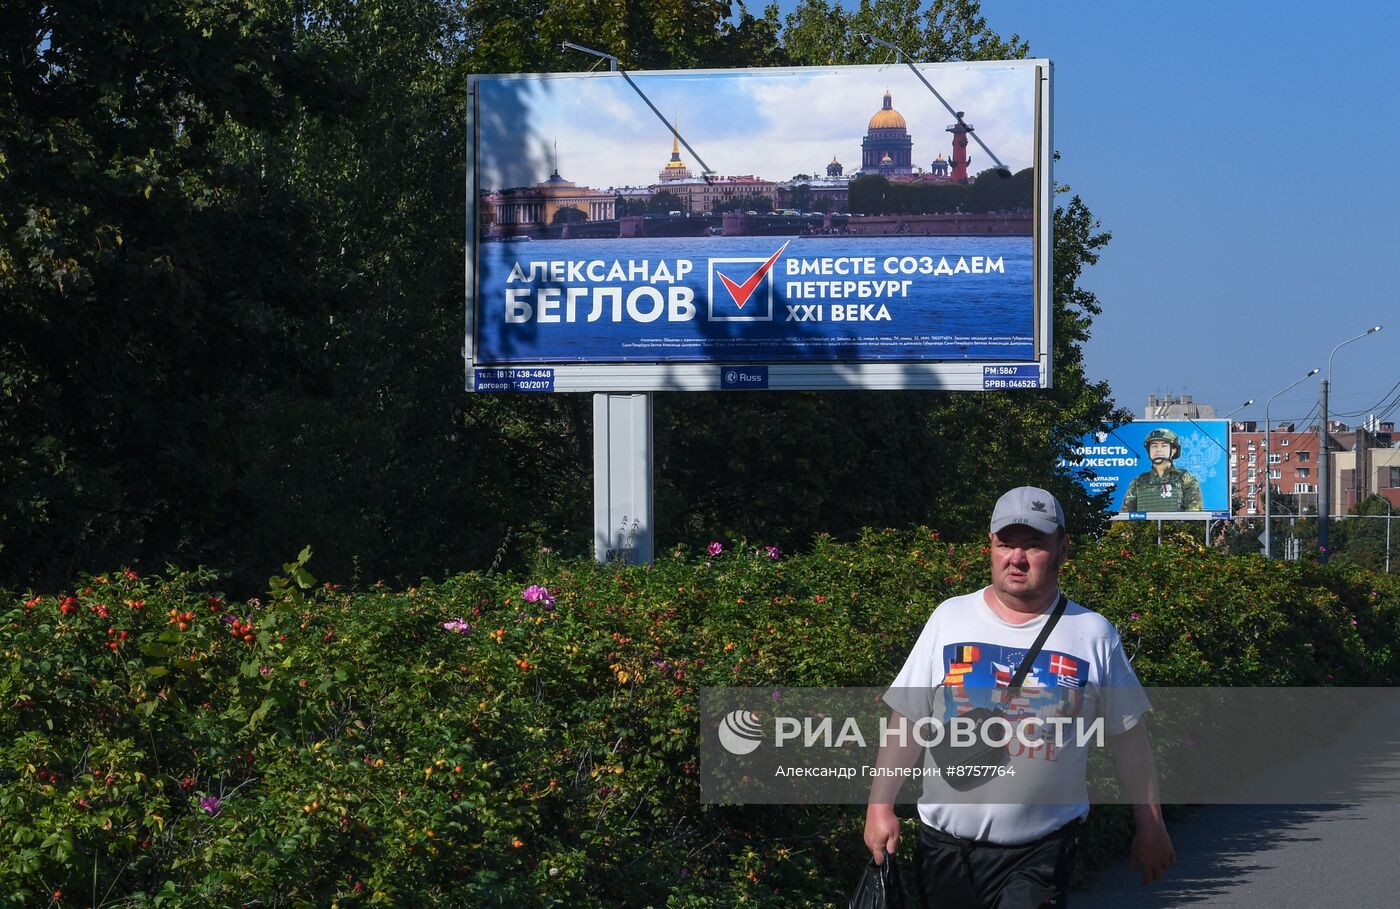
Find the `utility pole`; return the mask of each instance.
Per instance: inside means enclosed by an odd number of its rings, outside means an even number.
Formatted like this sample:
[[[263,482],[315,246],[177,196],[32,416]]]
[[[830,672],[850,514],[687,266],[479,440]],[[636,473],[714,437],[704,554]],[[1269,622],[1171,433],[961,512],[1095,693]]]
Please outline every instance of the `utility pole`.
[[[1320,411],[1321,415],[1319,465],[1320,474],[1318,520],[1318,541],[1320,562],[1326,564],[1329,556],[1328,547],[1328,525],[1330,509],[1332,504],[1330,492],[1331,480],[1328,398],[1333,358],[1341,347],[1382,330],[1382,325],[1377,325],[1336,345],[1329,354],[1327,376],[1321,381]]]
[[[1266,558],[1272,558],[1272,480],[1270,476],[1273,450],[1272,446],[1270,408],[1272,401],[1281,395],[1319,372],[1319,368],[1314,368],[1303,377],[1269,398],[1266,403],[1265,478],[1265,521],[1264,540],[1265,554]]]

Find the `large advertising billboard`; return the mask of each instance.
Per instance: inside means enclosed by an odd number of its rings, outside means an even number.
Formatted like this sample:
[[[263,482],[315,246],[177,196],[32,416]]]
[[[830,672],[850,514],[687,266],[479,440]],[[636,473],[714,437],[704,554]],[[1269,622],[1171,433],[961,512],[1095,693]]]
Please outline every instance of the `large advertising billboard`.
[[[1009,62],[746,70],[475,76],[469,81],[466,383],[471,390],[516,392],[838,388],[999,389],[1050,385],[1050,64],[1034,60]]]
[[[1119,519],[1208,519],[1229,513],[1229,422],[1224,420],[1131,421],[1130,423],[1084,436],[1074,451],[1079,460],[1066,463],[1090,494],[1111,491],[1109,508]]]

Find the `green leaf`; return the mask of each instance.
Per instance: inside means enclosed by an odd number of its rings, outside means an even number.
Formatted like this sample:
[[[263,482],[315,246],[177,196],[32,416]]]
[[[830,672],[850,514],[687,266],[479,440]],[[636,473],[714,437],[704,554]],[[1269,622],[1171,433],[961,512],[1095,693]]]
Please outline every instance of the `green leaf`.
[[[250,730],[255,729],[259,726],[270,710],[274,703],[273,698],[265,698],[257,709],[255,709],[251,715],[247,726]]]

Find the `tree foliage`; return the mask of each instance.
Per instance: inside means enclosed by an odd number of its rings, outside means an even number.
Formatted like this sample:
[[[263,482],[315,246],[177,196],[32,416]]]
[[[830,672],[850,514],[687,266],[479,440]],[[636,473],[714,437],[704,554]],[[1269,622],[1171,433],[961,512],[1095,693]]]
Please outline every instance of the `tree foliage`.
[[[969,183],[897,183],[879,175],[858,176],[849,184],[849,207],[852,213],[877,215],[970,212],[974,213],[1027,211],[1031,209],[1034,196],[1034,170],[1027,168],[1012,175],[996,169],[985,170]]]
[[[661,553],[653,566],[623,568],[542,554],[525,579],[472,572],[398,591],[376,586],[352,593],[315,584],[303,553],[256,603],[232,600],[204,573],[146,577],[122,570],[84,579],[72,593],[0,597],[0,790],[0,902],[7,906],[524,906],[809,909],[843,900],[862,862],[860,805],[705,805],[700,784],[702,690],[730,686],[768,690],[883,685],[896,673],[927,615],[941,599],[987,583],[987,558],[977,542],[957,546],[924,529],[868,533],[848,544],[819,538],[811,552],[793,556],[733,544],[714,554]],[[1069,596],[1091,604],[1118,628],[1143,684],[1162,686],[1393,686],[1400,677],[1400,581],[1344,567],[1273,563],[1202,550],[1198,536],[1158,546],[1129,530],[1075,546],[1060,578]],[[1082,860],[1098,863],[1127,850],[1129,806],[1100,805],[1084,832]],[[1213,732],[1208,719],[1191,727],[1202,741]],[[1152,730],[1158,746],[1170,741],[1169,725]],[[1235,714],[1219,710],[1216,723],[1239,723]],[[1167,786],[1180,767],[1162,763]]]
[[[539,542],[585,552],[590,538],[592,405],[584,394],[516,398],[463,393],[462,346],[465,79],[468,73],[589,69],[596,60],[559,47],[563,39],[617,53],[625,68],[881,61],[886,52],[860,46],[856,32],[877,34],[930,61],[1024,56],[1025,43],[993,34],[972,2],[866,2],[849,12],[807,0],[789,17],[714,0],[597,4],[568,0],[394,0],[84,0],[15,0],[0,25],[0,479],[0,585],[59,584],[81,570],[112,565],[217,564],[242,591],[309,542],[329,579],[404,580],[520,557]],[[817,532],[926,521],[958,534],[977,533],[1000,486],[1032,479],[1060,491],[1082,527],[1094,508],[1054,467],[1070,441],[1111,414],[1107,387],[1085,377],[1080,352],[1098,304],[1076,281],[1107,239],[1077,197],[1055,215],[1055,389],[1021,395],[898,393],[659,395],[656,410],[658,539],[665,543],[731,531],[801,547]]]
[[[672,211],[685,209],[685,204],[676,194],[666,190],[661,190],[652,195],[646,205],[646,212],[653,214],[666,214]]]

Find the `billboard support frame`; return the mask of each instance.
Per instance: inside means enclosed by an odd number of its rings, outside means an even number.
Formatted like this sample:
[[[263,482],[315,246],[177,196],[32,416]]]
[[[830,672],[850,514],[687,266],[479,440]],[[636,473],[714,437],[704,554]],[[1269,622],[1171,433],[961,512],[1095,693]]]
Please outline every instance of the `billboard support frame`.
[[[1052,384],[1053,292],[1050,275],[1053,252],[1049,245],[1053,190],[1050,130],[1051,67],[1045,60],[1035,66],[1033,162],[1037,187],[1033,197],[1031,264],[1035,315],[1030,325],[1032,360],[1001,360],[999,366],[987,367],[985,357],[970,361],[842,361],[735,364],[761,372],[761,385],[733,383],[734,367],[715,357],[703,362],[661,362],[640,370],[646,364],[545,362],[521,383],[518,369],[484,370],[498,374],[486,381],[480,368],[476,325],[479,309],[477,178],[481,172],[475,133],[479,127],[481,96],[475,81],[468,79],[467,146],[467,331],[463,349],[469,391],[592,391],[594,395],[594,556],[601,562],[618,560],[636,563],[650,562],[654,556],[653,390],[779,390],[900,389],[987,390],[1028,387],[1049,388]],[[706,183],[714,173],[619,65],[615,56],[564,41],[561,47],[607,59],[611,74],[620,75],[703,167]],[[933,87],[914,63],[901,61],[961,123],[963,119]],[[973,138],[1001,169],[1005,167],[975,132]]]
[[[654,518],[653,399],[650,390],[639,393],[594,392],[593,399],[594,474],[594,555],[599,563],[619,561],[641,564],[654,560]],[[579,51],[607,59],[611,72],[620,74],[665,124],[665,119],[637,85],[621,70],[616,56],[566,41],[560,47]],[[695,154],[673,126],[669,126],[677,139]]]

